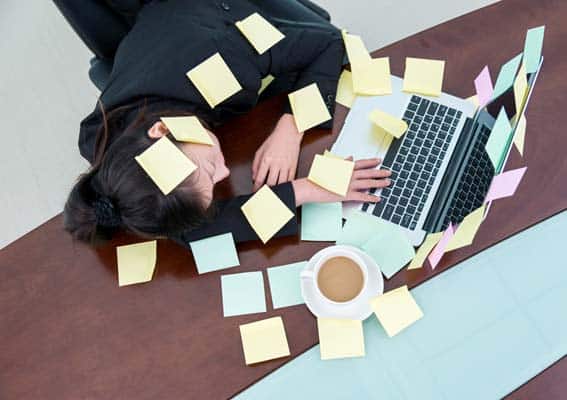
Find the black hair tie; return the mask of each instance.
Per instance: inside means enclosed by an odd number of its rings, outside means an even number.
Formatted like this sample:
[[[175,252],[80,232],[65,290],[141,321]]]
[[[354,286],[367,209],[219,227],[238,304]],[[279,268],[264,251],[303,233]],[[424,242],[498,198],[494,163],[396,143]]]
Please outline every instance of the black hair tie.
[[[101,196],[96,199],[93,204],[97,224],[102,227],[113,228],[120,226],[122,222],[120,214],[117,209],[109,198],[105,196]]]

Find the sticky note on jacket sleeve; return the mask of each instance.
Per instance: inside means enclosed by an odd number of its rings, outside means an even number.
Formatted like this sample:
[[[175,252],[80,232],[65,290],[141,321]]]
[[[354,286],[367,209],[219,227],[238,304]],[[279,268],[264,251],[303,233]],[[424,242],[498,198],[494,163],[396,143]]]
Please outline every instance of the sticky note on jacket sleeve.
[[[264,53],[285,37],[279,30],[258,13],[254,13],[244,19],[236,22],[235,25],[260,55]]]
[[[369,116],[370,120],[374,123],[375,129],[388,134],[396,138],[400,138],[407,130],[408,126],[406,122],[399,118],[380,110],[373,110]]]
[[[316,83],[311,84],[293,92],[288,95],[295,122],[299,132],[304,132],[309,129],[327,121],[332,118],[327,108]]]

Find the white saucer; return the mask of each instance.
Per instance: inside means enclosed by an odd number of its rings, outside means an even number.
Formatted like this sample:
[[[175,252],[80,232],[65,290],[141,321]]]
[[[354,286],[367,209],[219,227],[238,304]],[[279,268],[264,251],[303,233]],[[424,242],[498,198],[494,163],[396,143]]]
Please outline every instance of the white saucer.
[[[320,317],[336,318],[360,320],[365,320],[372,314],[372,310],[369,301],[372,298],[383,293],[383,278],[380,269],[373,259],[365,253],[359,249],[351,246],[339,245],[325,248],[316,253],[309,261],[304,270],[312,270],[317,261],[329,251],[338,248],[343,248],[354,252],[360,256],[366,264],[368,272],[368,284],[365,289],[354,302],[350,302],[347,304],[335,304],[324,300],[317,293],[312,280],[305,279],[301,279],[301,291],[307,307],[315,316]]]

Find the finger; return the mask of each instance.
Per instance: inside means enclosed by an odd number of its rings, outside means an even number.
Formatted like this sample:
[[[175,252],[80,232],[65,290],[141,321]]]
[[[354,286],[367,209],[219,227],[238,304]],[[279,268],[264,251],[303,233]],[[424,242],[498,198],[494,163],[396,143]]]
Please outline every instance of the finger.
[[[378,202],[382,199],[378,196],[363,192],[359,192],[355,191],[353,192],[349,192],[347,195],[346,200],[349,201],[365,202],[376,203]]]
[[[261,161],[260,164],[256,177],[254,180],[254,191],[258,190],[263,184],[266,179],[267,176],[269,171],[269,165],[266,161]]]
[[[391,175],[391,171],[390,170],[380,169],[360,169],[362,170],[358,170],[354,171],[353,175],[353,179],[362,179],[381,178],[385,178],[390,176]]]
[[[282,166],[279,171],[278,184],[280,184],[288,181],[289,175],[289,168]]]
[[[346,158],[344,159],[348,161],[353,161],[353,156],[350,156]]]
[[[261,160],[262,160],[263,156],[263,146],[262,146],[256,151],[255,156],[253,162],[252,168],[252,172],[253,180],[255,180],[257,175]]]
[[[288,174],[288,181],[291,181],[295,179],[296,173],[297,164],[296,163],[291,166],[291,167]]]
[[[361,180],[356,180],[351,183],[349,188],[352,190],[365,190],[373,188],[382,188],[390,185],[391,181],[388,179],[363,179]]]
[[[373,168],[380,164],[381,160],[382,159],[376,158],[373,158],[369,159],[356,160],[355,165],[354,170]]]
[[[276,185],[278,181],[278,177],[280,173],[280,170],[278,166],[270,166],[270,168],[269,175],[267,179],[267,185],[272,186]]]

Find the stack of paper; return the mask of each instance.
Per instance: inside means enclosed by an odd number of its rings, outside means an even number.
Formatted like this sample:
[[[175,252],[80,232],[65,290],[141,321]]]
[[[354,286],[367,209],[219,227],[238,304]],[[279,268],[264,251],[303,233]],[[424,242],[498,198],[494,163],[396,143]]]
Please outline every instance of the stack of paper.
[[[356,320],[351,320],[324,318],[318,318],[317,321],[321,359],[325,360],[341,358],[360,357],[365,356],[364,338],[362,326],[362,321]]]
[[[192,251],[199,274],[233,267],[239,265],[239,261],[233,238],[232,233],[227,233],[195,241],[189,243]]]
[[[299,132],[304,132],[309,129],[327,121],[331,119],[331,116],[327,108],[316,83],[314,83],[291,93],[288,96],[296,125]]]
[[[117,257],[119,286],[131,285],[132,284],[148,282],[152,279],[156,263],[157,253],[157,242],[155,240],[128,245],[116,247]]]
[[[242,20],[235,23],[236,26],[260,55],[262,54],[286,37],[282,33],[259,14],[258,13],[254,13]]]
[[[344,197],[347,193],[354,168],[354,162],[333,157],[320,155],[316,155],[310,169],[308,176],[308,180],[316,184],[329,191]]]
[[[403,87],[402,91],[430,96],[441,96],[445,62],[446,61],[407,57],[404,75]]]
[[[423,317],[423,313],[406,286],[403,286],[385,293],[371,300],[371,306],[377,318],[389,337],[393,337]]]
[[[162,117],[161,120],[176,139],[178,141],[190,142],[200,144],[213,145],[213,142],[207,130],[202,125],[197,117],[193,116],[183,116],[181,117]]]
[[[246,324],[240,325],[240,331],[245,360],[247,365],[283,357],[291,355],[290,353],[283,322],[282,317],[274,317]]]

